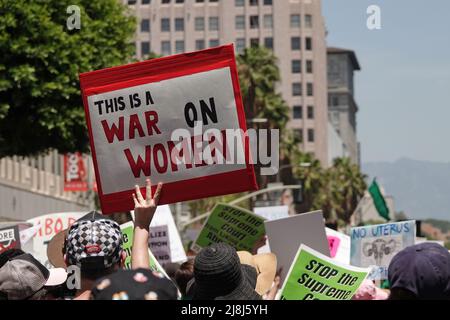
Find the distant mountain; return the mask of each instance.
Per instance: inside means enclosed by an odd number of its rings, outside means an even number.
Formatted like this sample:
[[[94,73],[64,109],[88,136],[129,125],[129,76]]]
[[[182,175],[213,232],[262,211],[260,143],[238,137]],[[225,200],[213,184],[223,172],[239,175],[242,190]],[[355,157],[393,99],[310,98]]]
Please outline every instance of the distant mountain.
[[[424,161],[419,161],[406,158],[402,158],[394,162],[370,162],[362,164],[362,171],[367,174],[370,178],[377,177],[377,181],[384,187],[386,193],[394,197],[396,211],[404,211],[409,218],[423,219],[432,218],[450,221],[450,163],[444,163]]]

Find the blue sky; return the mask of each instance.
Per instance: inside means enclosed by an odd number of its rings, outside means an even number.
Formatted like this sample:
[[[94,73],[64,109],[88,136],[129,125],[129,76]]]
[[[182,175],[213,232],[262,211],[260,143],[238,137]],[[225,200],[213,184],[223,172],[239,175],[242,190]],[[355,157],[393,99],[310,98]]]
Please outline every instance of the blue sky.
[[[362,70],[356,73],[355,83],[356,99],[360,109],[358,116],[358,137],[362,147],[362,162],[375,161],[394,161],[402,157],[443,162],[450,162],[450,0],[322,0],[322,9],[328,32],[327,43],[331,46],[353,49],[357,54]],[[367,15],[366,8],[373,3],[381,8],[381,30],[369,30],[366,26]]]

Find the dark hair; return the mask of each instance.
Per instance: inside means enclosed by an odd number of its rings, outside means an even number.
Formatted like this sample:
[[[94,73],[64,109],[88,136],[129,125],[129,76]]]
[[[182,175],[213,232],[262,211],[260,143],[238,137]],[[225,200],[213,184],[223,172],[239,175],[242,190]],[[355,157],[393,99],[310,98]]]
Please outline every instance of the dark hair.
[[[4,266],[8,261],[17,256],[24,254],[25,252],[20,249],[8,249],[0,254],[0,268]]]
[[[81,268],[81,277],[89,280],[95,281],[101,278],[109,275],[117,271],[117,270],[120,265],[120,263],[117,263],[108,268],[95,268],[97,269],[91,268]]]
[[[179,288],[179,289],[183,296],[187,295],[186,294],[186,287],[188,283],[194,276],[194,261],[192,260],[187,260],[189,261],[183,263],[180,267],[175,274],[175,281]]]

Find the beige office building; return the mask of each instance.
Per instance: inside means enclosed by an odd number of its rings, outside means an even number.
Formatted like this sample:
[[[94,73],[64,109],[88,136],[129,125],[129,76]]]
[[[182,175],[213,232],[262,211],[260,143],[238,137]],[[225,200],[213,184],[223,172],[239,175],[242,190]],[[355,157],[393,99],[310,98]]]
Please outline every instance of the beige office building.
[[[151,52],[166,55],[193,51],[224,44],[234,43],[238,54],[246,47],[259,44],[273,49],[279,60],[282,80],[279,86],[279,90],[291,108],[291,120],[289,124],[302,139],[302,150],[312,152],[326,165],[328,161],[327,152],[327,71],[326,62],[327,56],[325,38],[326,32],[321,10],[321,0],[147,0],[123,0],[137,16],[139,24],[136,36],[136,52],[139,59]]]

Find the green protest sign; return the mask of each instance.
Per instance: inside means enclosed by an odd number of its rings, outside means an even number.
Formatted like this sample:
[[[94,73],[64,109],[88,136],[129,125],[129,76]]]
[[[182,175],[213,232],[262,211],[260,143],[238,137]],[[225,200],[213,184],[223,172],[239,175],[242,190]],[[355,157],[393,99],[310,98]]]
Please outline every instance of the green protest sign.
[[[239,251],[252,251],[254,245],[265,233],[264,220],[265,219],[245,209],[225,204],[220,203],[215,206],[204,225],[196,240],[192,246],[193,251],[198,252],[203,248],[215,243],[226,243],[232,246]]]
[[[134,226],[133,222],[129,222],[120,226],[123,236],[123,249],[126,254],[126,257],[124,265],[124,269],[131,269],[131,255],[133,240],[134,230]],[[157,261],[157,260],[153,255],[149,249],[150,260],[148,265],[152,271],[157,271],[162,273],[168,278],[164,270]]]
[[[324,255],[302,244],[299,249],[281,290],[281,300],[350,300],[356,291],[369,273],[370,269],[349,266],[339,263]]]

